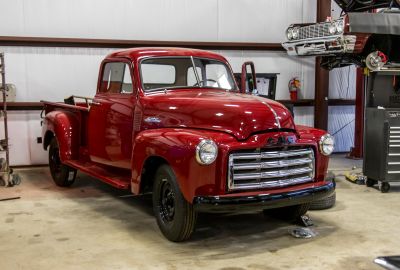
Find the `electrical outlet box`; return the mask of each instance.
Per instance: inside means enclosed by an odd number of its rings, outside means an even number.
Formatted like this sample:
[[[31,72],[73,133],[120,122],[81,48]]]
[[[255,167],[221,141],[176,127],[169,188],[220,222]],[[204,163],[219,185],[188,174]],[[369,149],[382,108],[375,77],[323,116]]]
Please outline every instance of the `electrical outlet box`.
[[[6,84],[6,101],[9,102],[14,102],[16,99],[16,86],[13,84]]]

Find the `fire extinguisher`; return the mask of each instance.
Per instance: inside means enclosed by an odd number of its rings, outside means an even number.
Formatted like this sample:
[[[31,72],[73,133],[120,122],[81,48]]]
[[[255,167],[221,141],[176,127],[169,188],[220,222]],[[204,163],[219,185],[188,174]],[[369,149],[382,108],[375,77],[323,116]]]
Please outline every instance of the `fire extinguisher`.
[[[301,84],[300,80],[296,77],[293,77],[289,82],[288,87],[290,94],[290,100],[293,101],[297,101],[298,99],[298,93],[300,92]]]

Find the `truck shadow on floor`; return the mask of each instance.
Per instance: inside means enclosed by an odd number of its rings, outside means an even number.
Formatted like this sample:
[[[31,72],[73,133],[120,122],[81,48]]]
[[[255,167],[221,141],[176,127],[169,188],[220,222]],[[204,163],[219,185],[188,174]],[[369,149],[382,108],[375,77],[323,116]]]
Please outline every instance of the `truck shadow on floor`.
[[[160,247],[165,247],[165,252],[169,253],[173,244],[174,253],[178,252],[181,255],[193,256],[193,251],[200,256],[215,259],[231,258],[235,256],[242,256],[267,252],[275,253],[286,248],[307,243],[316,240],[320,240],[335,232],[337,228],[333,225],[327,223],[320,219],[317,212],[309,213],[315,224],[313,228],[319,236],[312,239],[294,239],[288,231],[298,225],[283,222],[264,215],[260,212],[254,212],[238,214],[215,214],[199,213],[196,229],[191,239],[186,242],[178,244],[172,243],[164,238],[158,228],[153,213],[151,195],[135,196],[130,196],[130,192],[125,190],[121,191],[83,174],[79,174],[77,181],[72,187],[66,189],[55,187],[50,187],[51,190],[64,197],[73,200],[79,200],[79,205],[85,205],[84,209],[90,209],[89,213],[85,213],[89,219],[91,215],[95,218],[111,220],[115,223],[115,230],[123,230],[136,239],[140,238],[141,242]],[[47,187],[51,178],[42,179],[40,184]],[[75,214],[80,209],[68,209],[67,213]]]

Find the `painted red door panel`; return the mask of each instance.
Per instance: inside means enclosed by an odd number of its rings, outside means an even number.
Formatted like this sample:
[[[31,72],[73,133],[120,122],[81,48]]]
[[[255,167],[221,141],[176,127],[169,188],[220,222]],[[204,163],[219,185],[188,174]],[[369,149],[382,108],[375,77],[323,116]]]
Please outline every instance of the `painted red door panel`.
[[[92,106],[89,112],[89,122],[88,137],[89,153],[90,159],[94,162],[103,164],[115,167],[129,169],[131,164],[132,150],[133,120],[133,113],[136,102],[136,91],[134,91],[132,64],[128,59],[122,58],[110,58],[102,62],[99,76],[97,93],[93,101]]]
[[[94,100],[94,104],[89,113],[89,128],[88,132],[89,142],[89,152],[91,160],[95,162],[117,167],[129,169],[131,167],[132,143],[134,98],[129,94],[97,94]]]

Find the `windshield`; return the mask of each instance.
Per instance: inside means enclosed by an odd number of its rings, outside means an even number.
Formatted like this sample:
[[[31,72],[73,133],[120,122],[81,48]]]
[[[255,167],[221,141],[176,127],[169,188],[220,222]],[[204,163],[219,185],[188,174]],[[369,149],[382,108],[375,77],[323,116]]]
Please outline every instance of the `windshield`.
[[[141,62],[141,74],[142,84],[144,91],[150,91],[160,89],[189,88],[215,88],[227,90],[236,90],[236,88],[230,69],[222,62],[216,60],[199,58],[183,57],[160,57],[146,59]]]

